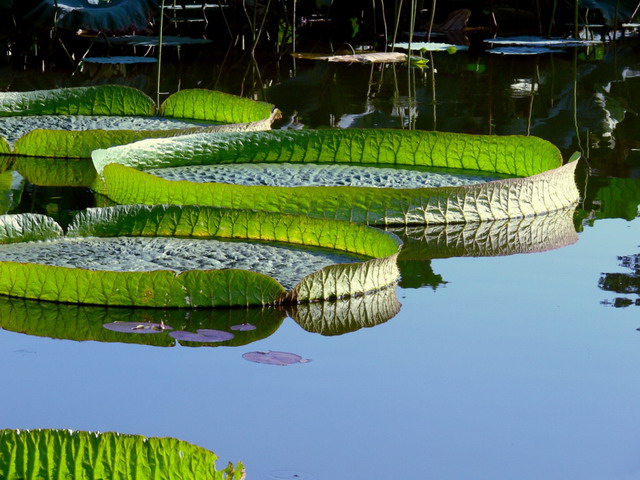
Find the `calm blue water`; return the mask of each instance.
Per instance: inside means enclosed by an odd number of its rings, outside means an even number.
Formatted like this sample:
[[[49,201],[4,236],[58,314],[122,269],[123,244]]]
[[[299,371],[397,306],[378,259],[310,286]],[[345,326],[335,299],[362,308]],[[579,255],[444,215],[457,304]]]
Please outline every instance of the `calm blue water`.
[[[639,69],[636,50],[626,49],[626,56],[579,62],[571,55],[525,59],[466,55],[443,57],[436,76],[437,98],[435,117],[431,95],[431,71],[417,72],[415,95],[401,94],[415,109],[417,127],[481,133],[533,133],[555,141],[566,153],[588,146],[594,177],[584,194],[588,201],[578,215],[579,237],[576,243],[546,252],[496,257],[431,259],[432,274],[442,276],[436,288],[396,289],[402,310],[386,323],[338,336],[325,336],[305,331],[289,317],[272,336],[242,347],[167,348],[88,341],[57,340],[0,330],[0,363],[3,367],[0,421],[1,428],[64,428],[176,437],[216,451],[220,467],[229,460],[245,462],[249,480],[285,479],[342,480],[389,478],[482,479],[564,479],[603,480],[640,478],[640,331],[639,306],[613,308],[614,298],[638,299],[638,295],[606,291],[598,286],[602,274],[618,272],[634,275],[617,257],[640,253],[640,220],[637,216],[638,145],[637,118],[632,112],[613,123],[592,101],[598,85],[609,85],[609,102],[622,99],[638,111],[639,78],[620,73]],[[393,109],[394,93],[383,80],[379,96],[366,95],[367,78],[382,71],[369,67],[299,65],[288,96],[269,89],[266,95],[296,122],[308,126],[331,126],[360,111],[354,126],[400,126]],[[251,363],[242,358],[243,352],[273,350],[298,353],[312,362],[281,367]],[[541,71],[538,96],[519,98],[507,86],[537,70]],[[304,73],[319,69],[332,80],[298,89]],[[570,98],[572,89],[578,89],[580,146],[577,141]],[[464,73],[468,64],[481,61],[494,71],[486,74]],[[608,188],[610,176],[631,182],[627,190]],[[614,207],[616,193],[633,220],[624,220]],[[574,86],[568,66],[574,66],[580,80]]]

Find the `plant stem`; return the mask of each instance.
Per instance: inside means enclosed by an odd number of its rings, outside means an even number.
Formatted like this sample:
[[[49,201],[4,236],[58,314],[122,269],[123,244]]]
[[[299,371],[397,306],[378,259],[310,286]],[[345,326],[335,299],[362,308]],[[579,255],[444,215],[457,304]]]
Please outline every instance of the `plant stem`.
[[[430,17],[428,33],[427,38],[427,42],[431,42],[431,35],[434,22],[436,6],[436,0],[432,0],[431,16]]]
[[[163,38],[164,18],[165,0],[162,0],[161,2],[160,25],[158,43],[158,58],[157,79],[156,102],[156,106],[159,107],[160,105],[161,75],[162,54],[163,44]]]

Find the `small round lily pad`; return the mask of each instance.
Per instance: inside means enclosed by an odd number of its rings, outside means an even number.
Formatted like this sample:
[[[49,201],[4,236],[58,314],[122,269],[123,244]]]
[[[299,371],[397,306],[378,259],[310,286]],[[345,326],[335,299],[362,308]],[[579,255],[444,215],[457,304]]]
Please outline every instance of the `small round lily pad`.
[[[244,324],[235,325],[231,326],[230,329],[236,331],[248,331],[255,330],[257,327],[249,323],[242,323]]]
[[[211,329],[198,329],[197,333],[185,331],[175,331],[170,333],[170,336],[177,340],[183,341],[209,343],[220,342],[231,340],[234,336],[232,333]]]
[[[162,323],[161,324],[148,322],[148,323],[133,322],[115,321],[117,322],[107,323],[102,326],[109,330],[117,332],[125,333],[148,334],[153,334],[162,332],[166,330],[172,330],[172,327],[169,326]]]
[[[297,363],[307,363],[311,361],[310,359],[305,359],[299,355],[287,352],[271,351],[255,351],[253,352],[248,352],[242,355],[243,358],[251,362],[273,365],[285,366]]]

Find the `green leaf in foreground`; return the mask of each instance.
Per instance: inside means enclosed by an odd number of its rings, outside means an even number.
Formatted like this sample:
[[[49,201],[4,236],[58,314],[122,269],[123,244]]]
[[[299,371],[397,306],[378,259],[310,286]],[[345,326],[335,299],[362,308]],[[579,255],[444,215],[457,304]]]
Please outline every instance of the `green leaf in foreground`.
[[[115,85],[81,87],[21,92],[0,92],[0,117],[22,115],[49,115],[53,114],[76,115],[155,115],[155,105],[152,99],[142,92],[130,87]]]
[[[557,147],[539,138],[515,136],[501,137],[417,131],[383,130],[258,131],[244,134],[200,134],[168,139],[150,140],[93,152],[92,157],[97,170],[102,176],[93,188],[120,204],[161,203],[210,205],[228,208],[245,208],[347,220],[378,225],[404,224],[463,223],[540,215],[574,206],[579,197],[575,182],[575,160],[562,167],[562,158]],[[171,181],[137,170],[188,165],[203,165],[227,163],[340,163],[453,168],[522,176],[485,183],[455,187],[401,189],[345,186],[327,187],[294,187],[246,186],[217,183],[198,183],[186,181]]]
[[[393,284],[398,278],[396,259],[401,242],[394,235],[361,225],[300,216],[281,215],[272,213],[191,206],[152,206],[136,205],[87,210],[79,214],[69,228],[68,237],[151,236],[211,237],[273,241],[339,250],[375,258],[357,263],[329,266],[305,277],[288,293],[274,278],[251,271],[234,269],[212,270],[192,270],[177,274],[168,270],[118,272],[22,263],[13,261],[0,261],[0,294],[49,301],[105,305],[160,307],[204,307],[262,305],[336,298],[367,293]]]
[[[213,452],[177,439],[169,438],[148,438],[137,435],[128,435],[110,432],[100,433],[64,430],[0,430],[0,477],[4,480],[30,480],[71,478],[78,480],[108,479],[113,480],[173,480],[182,478],[216,480],[241,480],[244,476],[244,468],[240,462],[236,468],[232,465],[221,471],[216,470],[215,463],[217,457]]]
[[[271,104],[257,101],[217,91],[202,89],[189,89],[174,93],[165,100],[160,107],[159,114],[164,117],[206,120],[230,124],[256,122],[270,117],[275,107]]]

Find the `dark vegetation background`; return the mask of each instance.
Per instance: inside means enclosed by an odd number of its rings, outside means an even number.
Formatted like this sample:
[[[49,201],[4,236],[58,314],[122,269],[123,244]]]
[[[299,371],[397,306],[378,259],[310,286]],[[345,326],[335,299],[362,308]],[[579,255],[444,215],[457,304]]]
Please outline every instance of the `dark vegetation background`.
[[[164,0],[163,34],[213,40],[212,48],[223,49],[227,48],[285,54],[293,51],[336,51],[363,48],[386,50],[394,40],[407,40],[410,30],[418,33],[415,39],[438,35],[453,43],[470,42],[477,36],[514,35],[570,36],[576,33],[575,26],[584,23],[596,24],[613,31],[621,24],[637,18],[639,2],[635,0],[324,0],[222,0],[205,3],[198,0]],[[156,35],[160,33],[162,0],[0,0],[0,64],[27,64],[44,58],[61,62],[72,56],[83,55],[92,40],[128,34]]]

